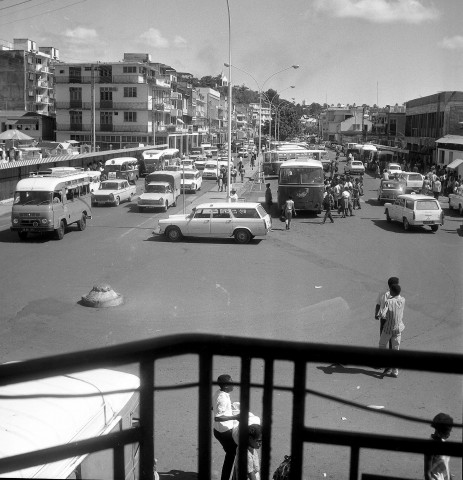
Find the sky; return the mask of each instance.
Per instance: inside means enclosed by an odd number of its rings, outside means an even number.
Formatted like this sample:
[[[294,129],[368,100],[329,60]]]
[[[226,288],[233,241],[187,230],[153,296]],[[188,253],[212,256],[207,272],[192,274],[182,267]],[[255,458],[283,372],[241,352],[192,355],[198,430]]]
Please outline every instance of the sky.
[[[150,53],[153,61],[167,64],[178,71],[190,73],[197,77],[224,73],[229,79],[229,69],[223,65],[229,62],[229,10],[231,31],[232,84],[246,86],[254,90],[276,90],[281,97],[301,103],[392,105],[446,90],[463,90],[463,0],[227,0],[146,0],[0,0],[0,40],[12,43],[14,38],[27,38],[36,42],[38,46],[52,46],[58,48],[62,62],[120,62],[125,52]]]

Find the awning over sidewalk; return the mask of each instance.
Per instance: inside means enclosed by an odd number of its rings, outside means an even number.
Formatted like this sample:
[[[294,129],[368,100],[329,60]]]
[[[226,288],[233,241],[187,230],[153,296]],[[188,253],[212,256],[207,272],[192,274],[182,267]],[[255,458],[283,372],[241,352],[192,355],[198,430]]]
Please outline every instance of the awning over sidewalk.
[[[456,159],[446,166],[446,168],[450,169],[454,169],[458,168],[462,163],[463,165],[463,159]]]
[[[436,144],[454,144],[463,145],[463,136],[459,135],[452,135],[448,134],[435,141]]]

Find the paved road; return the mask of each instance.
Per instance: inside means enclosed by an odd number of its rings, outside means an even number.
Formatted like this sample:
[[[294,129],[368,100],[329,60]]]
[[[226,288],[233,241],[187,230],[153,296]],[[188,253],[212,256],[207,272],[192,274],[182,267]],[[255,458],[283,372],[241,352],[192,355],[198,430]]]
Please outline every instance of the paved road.
[[[320,216],[299,215],[288,233],[276,217],[273,232],[264,240],[256,240],[248,245],[237,245],[231,240],[187,240],[172,245],[150,234],[157,220],[166,214],[138,213],[132,204],[94,209],[94,218],[85,232],[69,231],[63,241],[38,239],[21,242],[8,229],[8,216],[0,216],[0,238],[2,257],[0,361],[24,359],[181,332],[203,332],[376,347],[378,324],[371,318],[377,293],[385,289],[388,276],[399,275],[407,303],[403,349],[461,352],[462,273],[461,238],[456,231],[462,220],[455,214],[448,216],[445,226],[436,233],[420,230],[404,233],[400,226],[386,223],[382,208],[375,200],[378,181],[366,177],[362,209],[349,219],[335,218],[335,223],[322,225]],[[430,418],[439,411],[446,411],[461,423],[461,379],[402,371],[398,379],[379,379],[374,369],[327,369],[325,365],[314,365],[309,374],[310,387],[351,400]],[[156,453],[161,471],[195,472],[197,404],[194,391],[163,393],[157,404]],[[309,399],[306,425],[428,437],[430,428],[380,417],[314,398]],[[367,454],[360,459],[364,470],[411,478],[423,476],[421,456],[399,455]],[[344,449],[312,446],[305,451],[312,478],[326,474],[328,478],[347,478],[348,451]],[[289,397],[276,393],[272,469],[289,450]],[[104,280],[125,296],[125,304],[115,309],[88,309],[76,304],[94,285]],[[157,380],[162,384],[179,384],[197,378],[197,362],[186,356],[157,364]],[[214,366],[216,375],[227,371],[239,379],[239,366],[235,359],[219,358]],[[276,380],[288,384],[293,375],[289,365],[277,364]],[[262,184],[246,185],[246,196],[252,200],[263,196]],[[210,181],[203,184],[204,199],[219,197],[215,183]],[[213,470],[218,472],[224,456],[213,440]],[[254,391],[250,402],[254,413],[260,414],[260,392]],[[456,480],[461,479],[461,465],[452,459]],[[255,361],[253,372],[258,380],[262,375],[261,364]],[[199,200],[193,195],[188,195],[189,208]],[[183,210],[182,202],[169,213]]]

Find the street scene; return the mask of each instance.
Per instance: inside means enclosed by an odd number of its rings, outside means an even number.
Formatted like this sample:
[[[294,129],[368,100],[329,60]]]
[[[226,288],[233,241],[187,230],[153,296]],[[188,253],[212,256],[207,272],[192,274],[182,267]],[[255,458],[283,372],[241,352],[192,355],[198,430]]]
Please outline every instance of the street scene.
[[[39,47],[31,36],[48,45],[60,38],[30,31],[19,21],[0,51],[0,231],[2,279],[0,293],[0,476],[8,478],[142,478],[190,480],[293,479],[390,479],[462,480],[462,378],[461,373],[463,292],[463,100],[461,64],[450,79],[416,83],[423,90],[394,90],[384,77],[367,93],[351,85],[329,94],[307,83],[308,66],[292,55],[263,67],[253,66],[238,39],[232,64],[232,45],[224,36],[220,62],[189,63],[175,49],[198,49],[179,36],[170,42],[171,60],[157,29],[148,24],[142,43],[121,44],[116,57],[73,46]],[[183,334],[208,334],[218,342],[237,336],[244,346],[211,355],[211,379],[201,357],[172,348],[153,362],[154,397],[144,397],[142,356],[133,354],[120,364],[115,357],[47,380],[32,375],[22,384],[11,373],[12,362],[36,361],[56,356],[55,366],[66,356]],[[319,2],[310,2],[315,23],[327,17],[381,25],[390,14],[400,23],[405,12],[417,19],[413,28],[459,10],[458,3],[437,8],[423,1],[373,2],[366,15],[357,1],[330,2],[337,16]],[[146,436],[117,445],[109,443],[90,454],[74,453],[36,467],[25,456],[8,463],[10,457],[132,430]],[[272,356],[271,423],[267,418],[269,364],[253,341],[279,341],[288,353],[307,343],[306,375],[299,378],[300,364]],[[342,362],[309,361],[311,346],[353,347],[353,356],[368,348],[380,353],[376,361],[358,364],[345,355]],[[302,420],[307,431],[298,454],[294,415],[296,389],[305,389]],[[344,439],[343,434],[372,439],[355,460],[352,444],[320,440],[327,431]],[[400,351],[424,356],[423,368],[407,368],[385,363]],[[427,441],[410,449],[377,447],[378,437]],[[19,95],[13,87],[32,61],[37,74]],[[147,435],[139,396],[152,400],[153,424]],[[461,37],[451,31],[438,48],[461,52]],[[210,397],[210,428],[200,423],[205,390]],[[210,467],[201,465],[202,434],[209,436]],[[142,471],[147,444],[156,460],[155,471]],[[226,0],[219,15],[224,28],[236,6]],[[428,370],[429,354],[441,354],[437,370]],[[239,452],[241,442],[247,440],[244,459]],[[90,25],[82,36],[92,38]],[[87,4],[96,15],[103,11]]]

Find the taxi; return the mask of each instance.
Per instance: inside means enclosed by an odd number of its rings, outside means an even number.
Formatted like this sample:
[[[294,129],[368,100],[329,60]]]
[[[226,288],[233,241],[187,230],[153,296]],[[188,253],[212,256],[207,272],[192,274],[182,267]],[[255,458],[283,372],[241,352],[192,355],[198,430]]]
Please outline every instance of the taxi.
[[[126,201],[131,202],[136,193],[136,186],[129,184],[128,180],[122,179],[115,179],[113,180],[108,180],[101,183],[100,188],[92,193],[92,199],[91,201],[93,206],[104,205],[108,205],[118,206],[121,202]]]
[[[171,242],[179,241],[184,237],[192,236],[197,237],[216,237],[229,238],[233,237],[238,244],[246,244],[256,236],[266,236],[271,228],[271,219],[260,203],[246,202],[218,202],[197,205],[190,214],[172,215],[165,219],[160,219],[157,226],[152,234],[163,235]]]
[[[444,213],[438,201],[432,197],[426,195],[410,194],[398,195],[394,203],[385,203],[385,213],[387,222],[397,221],[402,223],[404,230],[409,230],[411,226],[429,226],[433,232],[437,231],[440,225],[444,225]]]
[[[344,167],[344,173],[346,174],[353,175],[357,174],[362,175],[365,173],[365,168],[362,162],[358,160],[349,160]]]

